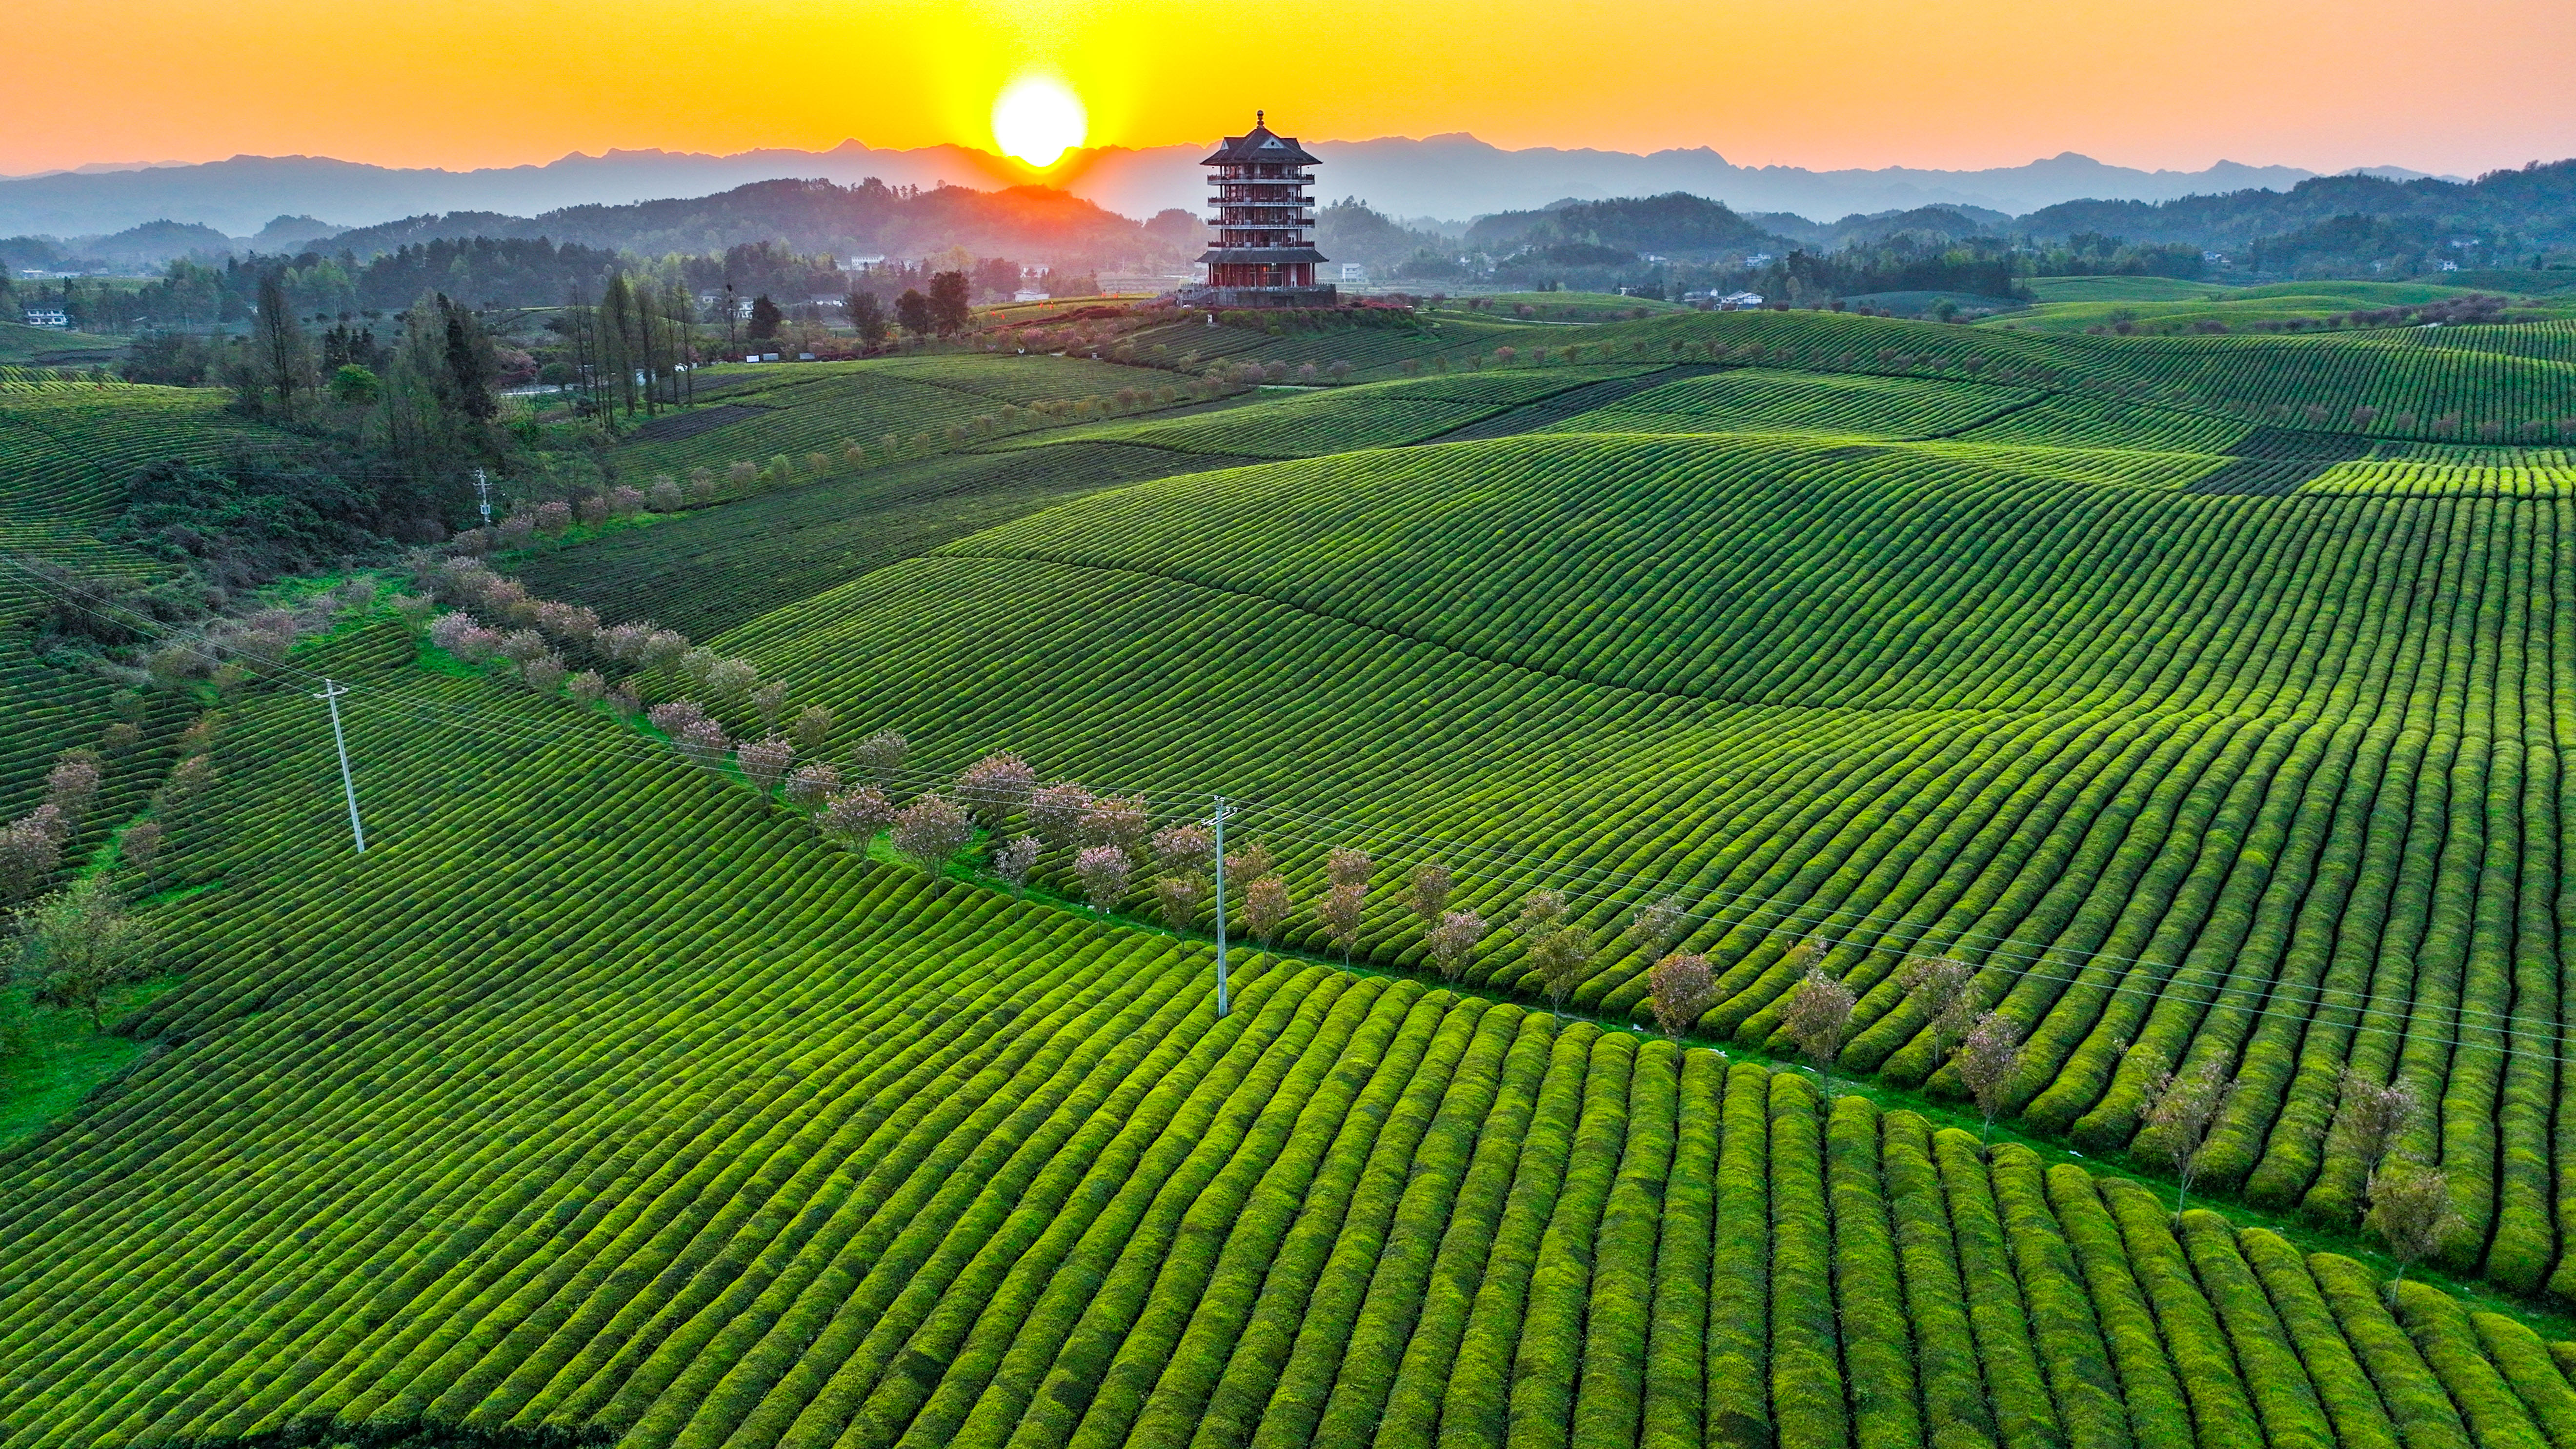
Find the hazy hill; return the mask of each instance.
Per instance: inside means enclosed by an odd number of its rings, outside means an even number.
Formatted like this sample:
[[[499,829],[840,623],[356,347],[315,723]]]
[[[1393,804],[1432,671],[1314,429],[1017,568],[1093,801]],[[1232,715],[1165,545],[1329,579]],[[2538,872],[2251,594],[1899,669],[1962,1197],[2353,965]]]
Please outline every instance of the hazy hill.
[[[825,151],[757,150],[726,156],[647,150],[569,156],[541,165],[459,171],[390,168],[317,157],[238,157],[200,165],[0,180],[0,234],[91,235],[162,219],[201,222],[234,236],[251,234],[273,216],[303,214],[367,226],[425,213],[476,211],[525,216],[583,205],[615,205],[674,195],[701,195],[761,180],[810,177],[852,186],[874,176],[889,185],[999,187],[1027,179],[1022,171],[987,153],[956,146],[882,150],[851,141]],[[1463,134],[1350,142],[1309,141],[1321,162],[1325,195],[1361,197],[1389,215],[1465,218],[1496,211],[1539,207],[1560,198],[1592,200],[1680,191],[1715,198],[1738,210],[1833,216],[1954,203],[2019,213],[2081,197],[2157,200],[2253,187],[2286,188],[2312,174],[2295,168],[2219,164],[2201,172],[2148,171],[2112,166],[2070,153],[2016,167],[1963,171],[1893,168],[1827,171],[1735,165],[1708,147],[1640,154],[1588,149],[1504,149]],[[1203,190],[1197,165],[1207,147],[1195,144],[1138,149],[1111,147],[1079,154],[1056,174],[1075,194],[1132,217],[1201,204]]]
[[[1063,192],[1037,186],[987,192],[954,186],[915,192],[870,179],[853,186],[797,180],[759,182],[709,196],[618,205],[582,205],[524,217],[482,211],[419,216],[339,234],[329,246],[367,257],[438,238],[551,239],[557,242],[646,254],[715,252],[740,243],[780,241],[799,251],[917,256],[955,244],[982,256],[1108,265],[1162,258],[1176,246],[1167,235]]]

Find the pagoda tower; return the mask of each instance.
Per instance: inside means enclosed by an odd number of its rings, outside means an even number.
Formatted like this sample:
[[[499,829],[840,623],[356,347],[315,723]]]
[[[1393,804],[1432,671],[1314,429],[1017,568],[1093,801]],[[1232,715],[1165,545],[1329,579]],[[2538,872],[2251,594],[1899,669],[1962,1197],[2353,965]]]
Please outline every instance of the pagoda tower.
[[[1256,125],[1246,135],[1230,137],[1201,164],[1209,169],[1214,238],[1200,260],[1208,269],[1207,283],[1181,292],[1183,305],[1234,308],[1273,307],[1328,307],[1337,304],[1336,288],[1316,282],[1316,267],[1327,260],[1313,245],[1310,229],[1316,221],[1307,189],[1314,183],[1310,168],[1320,163],[1292,138],[1278,136],[1265,127],[1263,111],[1256,111]]]

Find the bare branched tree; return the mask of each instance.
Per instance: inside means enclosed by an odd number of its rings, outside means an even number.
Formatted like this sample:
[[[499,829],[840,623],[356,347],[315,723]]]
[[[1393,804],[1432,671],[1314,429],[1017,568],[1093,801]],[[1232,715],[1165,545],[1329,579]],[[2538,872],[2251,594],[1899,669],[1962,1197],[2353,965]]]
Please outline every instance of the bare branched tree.
[[[1932,1040],[1935,1067],[1949,1059],[1971,1033],[1973,1004],[1970,991],[1975,976],[1973,967],[1951,958],[1914,956],[1903,962],[1899,979],[1908,999],[1923,1010]]]
[[[1023,834],[1011,838],[994,849],[990,858],[995,874],[1012,887],[1015,897],[1021,896],[1038,860],[1043,845],[1035,836]]]
[[[1274,945],[1279,931],[1292,909],[1290,890],[1285,879],[1274,873],[1266,873],[1252,879],[1244,892],[1244,925],[1247,932],[1266,947]]]
[[[2381,1167],[2401,1133],[2411,1125],[2419,1107],[2412,1088],[2402,1083],[2382,1083],[2348,1067],[2341,1076],[2338,1106],[2329,1139],[2333,1149],[2358,1159],[2366,1180]]]
[[[1484,919],[1474,911],[1455,910],[1445,912],[1426,937],[1426,944],[1433,961],[1444,979],[1454,982],[1461,978],[1486,930]]]
[[[1453,880],[1449,868],[1441,862],[1423,862],[1414,866],[1409,873],[1403,903],[1418,916],[1426,933],[1436,930],[1444,917],[1453,889]]]
[[[2148,1088],[2142,1118],[2145,1126],[2138,1143],[2138,1149],[2164,1157],[2172,1163],[2177,1179],[2176,1216],[2182,1213],[2196,1168],[2198,1154],[2211,1126],[2232,1096],[2236,1083],[2223,1062],[2214,1056],[2192,1071],[2179,1076],[2170,1069],[2160,1072]]]
[[[1684,909],[1678,896],[1663,893],[1642,903],[1633,912],[1621,938],[1624,947],[1651,961],[1659,961],[1670,952],[1687,925]]]
[[[1983,1115],[1980,1142],[1982,1148],[2003,1105],[2006,1090],[2021,1061],[2023,1038],[2019,1026],[1998,1012],[1989,1012],[1975,1022],[1960,1044],[1954,1061],[1959,1075]]]
[[[1788,997],[1783,1023],[1791,1038],[1819,1073],[1824,1097],[1832,1098],[1832,1069],[1842,1049],[1857,999],[1849,987],[1817,964],[1810,964]]]
[[[1324,897],[1317,907],[1317,917],[1331,941],[1341,949],[1346,965],[1350,962],[1360,929],[1365,906],[1365,883],[1336,883],[1329,886]]]

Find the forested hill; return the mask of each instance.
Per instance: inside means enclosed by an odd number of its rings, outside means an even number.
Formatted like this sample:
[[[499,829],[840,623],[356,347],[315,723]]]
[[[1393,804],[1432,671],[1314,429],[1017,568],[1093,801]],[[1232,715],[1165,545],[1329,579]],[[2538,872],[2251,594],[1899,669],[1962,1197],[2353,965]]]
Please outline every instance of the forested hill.
[[[2316,176],[2286,191],[2246,190],[2160,202],[2082,200],[2060,203],[2021,217],[2018,226],[2033,235],[2055,237],[2089,232],[2122,236],[2134,242],[2182,242],[2211,247],[2244,247],[2256,239],[2294,233],[2359,215],[2433,234],[2479,237],[2482,247],[2504,250],[2576,245],[2576,159],[2493,172],[2465,184],[2433,178],[2399,181],[2366,175]]]
[[[418,216],[342,234],[331,243],[361,259],[439,238],[536,239],[644,254],[720,252],[740,243],[778,241],[798,251],[869,252],[908,257],[955,245],[975,253],[1111,267],[1161,258],[1196,239],[1199,229],[1184,215],[1140,223],[1063,192],[1034,185],[989,192],[960,187],[894,187],[872,178],[850,187],[820,180],[766,180],[704,197],[569,207],[525,219],[482,211]]]

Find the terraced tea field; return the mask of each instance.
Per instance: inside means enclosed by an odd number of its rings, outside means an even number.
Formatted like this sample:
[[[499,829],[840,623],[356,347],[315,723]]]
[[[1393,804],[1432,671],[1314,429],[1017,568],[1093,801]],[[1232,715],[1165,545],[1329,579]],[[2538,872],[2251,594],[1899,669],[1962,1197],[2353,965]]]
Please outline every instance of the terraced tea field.
[[[1213,909],[1133,875],[1088,910],[1072,846],[1039,851],[1025,897],[994,876],[1017,806],[938,875],[823,839],[799,813],[642,729],[436,652],[392,616],[309,647],[228,709],[203,825],[147,913],[181,982],[124,1021],[138,1065],[0,1167],[0,1444],[938,1445],[2535,1446],[2576,1449],[2576,1178],[2568,996],[2576,810],[2559,757],[2576,712],[2575,533],[2560,424],[2576,416],[2576,335],[2553,325],[2267,337],[2062,337],[1819,314],[1661,314],[1588,326],[1441,313],[1441,329],[1293,333],[1186,324],[1117,343],[1139,361],[945,354],[702,379],[728,392],[619,448],[622,476],[922,435],[924,447],[497,562],[541,596],[682,630],[713,653],[644,669],[554,641],[658,702],[698,694],[738,740],[760,734],[748,686],[714,692],[725,655],[830,716],[814,759],[910,800],[998,750],[1175,826],[1230,802],[1228,835],[1271,852],[1290,903],[1262,945],[1233,917],[1230,1014],[1214,1011]],[[2354,1143],[2328,1130],[2350,1077],[2412,1093],[2396,1150],[2443,1171],[2455,1217],[2423,1272],[2389,1287]],[[1899,967],[1931,953],[1968,963],[1972,998],[2023,1035],[1987,1147]],[[1358,382],[1105,418],[1046,408],[1024,428],[949,427],[1007,406],[1164,389],[1207,361],[1356,361]],[[2165,1070],[2231,1073],[2182,1214],[2142,1117]],[[1658,1034],[1633,914],[1668,893],[1712,991],[1679,1039]],[[1855,998],[1829,1084],[1791,1068],[1790,992],[1813,963]],[[1402,886],[1436,860],[1485,929],[1445,978]],[[1510,922],[1534,890],[1558,891],[1591,947],[1553,984]],[[339,678],[370,849],[350,851],[328,727],[306,688]],[[890,727],[911,740],[900,767],[863,767],[860,743]]]
[[[1231,1015],[1213,1016],[1207,949],[833,852],[748,792],[564,704],[408,668],[401,631],[381,628],[304,661],[359,684],[349,715],[376,828],[364,859],[332,836],[327,741],[292,691],[247,702],[219,747],[230,833],[192,873],[223,887],[172,907],[190,977],[127,1028],[167,1047],[69,1128],[17,1153],[0,1182],[0,1442],[26,1445],[386,1437],[678,1444],[2545,1443],[2575,1403],[2559,1355],[2526,1325],[2411,1282],[2387,1302],[2363,1263],[2168,1205],[2144,1187],[1847,1096],[1825,1105],[1807,1078],[1418,982],[1245,955]]]

